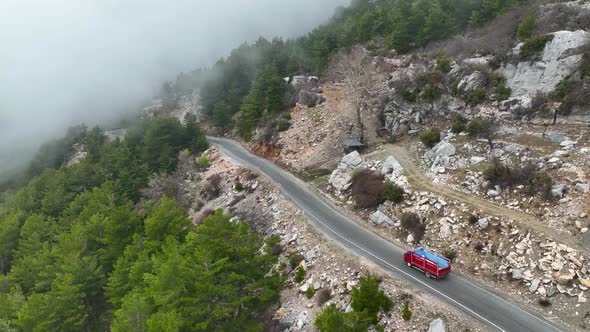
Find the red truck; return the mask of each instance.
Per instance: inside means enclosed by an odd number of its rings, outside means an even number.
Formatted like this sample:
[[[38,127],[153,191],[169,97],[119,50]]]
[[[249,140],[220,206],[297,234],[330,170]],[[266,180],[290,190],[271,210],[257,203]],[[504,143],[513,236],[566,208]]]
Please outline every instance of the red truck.
[[[423,247],[419,247],[408,251],[404,254],[404,261],[409,267],[413,267],[424,272],[428,278],[434,278],[436,279],[441,278],[449,274],[451,270],[451,262],[450,260]]]

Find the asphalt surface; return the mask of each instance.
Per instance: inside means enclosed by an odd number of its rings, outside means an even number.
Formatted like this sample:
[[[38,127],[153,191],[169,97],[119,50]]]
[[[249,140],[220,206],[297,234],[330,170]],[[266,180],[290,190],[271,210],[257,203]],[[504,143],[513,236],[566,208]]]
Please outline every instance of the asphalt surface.
[[[246,167],[257,170],[279,185],[284,195],[302,210],[311,222],[325,235],[356,255],[361,256],[377,264],[386,270],[404,278],[415,286],[432,294],[454,306],[488,326],[493,330],[517,332],[526,331],[568,331],[565,327],[545,319],[538,313],[513,303],[491,290],[452,272],[449,276],[439,280],[429,279],[421,272],[406,266],[403,260],[404,250],[366,229],[342,214],[329,204],[307,184],[293,175],[270,162],[252,154],[235,141],[221,138],[208,137],[209,142],[217,145],[226,156]]]

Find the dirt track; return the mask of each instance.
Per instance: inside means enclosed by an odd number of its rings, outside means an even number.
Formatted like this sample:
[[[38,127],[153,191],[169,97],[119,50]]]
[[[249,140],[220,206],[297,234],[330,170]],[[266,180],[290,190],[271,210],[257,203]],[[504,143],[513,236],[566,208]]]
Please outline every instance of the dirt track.
[[[415,160],[404,146],[388,144],[383,146],[382,151],[394,156],[400,163],[403,167],[410,183],[418,189],[435,193],[456,201],[464,203],[476,210],[492,215],[499,216],[513,220],[527,229],[542,233],[548,238],[552,239],[565,244],[581,252],[588,254],[590,252],[583,247],[581,241],[568,234],[560,233],[551,227],[542,223],[538,218],[520,211],[510,209],[462,192],[458,191],[446,186],[435,184],[429,178],[425,176]]]

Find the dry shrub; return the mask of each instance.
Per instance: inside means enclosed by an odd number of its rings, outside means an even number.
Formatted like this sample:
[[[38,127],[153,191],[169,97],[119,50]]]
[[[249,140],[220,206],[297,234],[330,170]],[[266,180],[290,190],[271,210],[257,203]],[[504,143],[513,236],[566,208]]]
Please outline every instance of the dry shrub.
[[[351,191],[352,197],[355,202],[357,208],[373,208],[384,202],[384,191],[385,189],[384,176],[379,173],[367,170],[363,170],[354,174],[352,180]]]
[[[529,14],[530,10],[526,5],[521,7],[515,7],[509,10],[504,14],[499,16],[481,28],[470,30],[464,34],[455,36],[443,41],[431,44],[427,49],[432,50],[437,49],[445,53],[452,58],[463,58],[472,56],[477,53],[484,54],[491,54],[500,57],[504,57],[512,47],[515,39],[515,32],[520,21]]]
[[[550,300],[546,298],[542,298],[538,300],[539,305],[543,307],[548,307],[552,305],[550,304],[552,304]]]
[[[522,165],[511,167],[503,163],[495,158],[483,171],[484,177],[493,186],[497,185],[501,186],[510,187],[520,185],[524,186],[523,192],[532,196],[538,195],[547,200],[552,199],[551,191],[553,184],[552,178],[545,172],[540,170],[538,166],[532,162],[528,162]]]
[[[576,6],[571,6],[561,3],[557,3],[540,7],[536,20],[536,30],[535,32],[543,34],[563,30],[575,31],[580,29],[584,30],[590,26],[590,12],[586,10],[581,10]]]
[[[221,184],[222,178],[220,174],[214,174],[208,178],[206,183],[204,187],[205,193],[212,198],[215,198],[219,196],[221,192]]]
[[[424,235],[425,231],[425,225],[421,221],[418,215],[414,213],[410,212],[404,212],[401,217],[400,220],[402,228],[406,229],[407,231],[411,232],[414,237],[414,242],[419,243],[422,239]]]
[[[320,307],[330,300],[331,296],[331,291],[328,289],[324,289],[326,288],[319,290],[316,297],[317,298],[317,302]]]

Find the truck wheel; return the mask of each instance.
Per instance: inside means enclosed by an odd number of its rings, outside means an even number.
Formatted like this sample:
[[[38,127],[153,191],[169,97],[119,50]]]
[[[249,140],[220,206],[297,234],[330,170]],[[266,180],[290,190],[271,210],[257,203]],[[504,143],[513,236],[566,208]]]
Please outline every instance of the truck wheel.
[[[411,267],[412,266],[410,262],[408,262],[407,265],[409,267]]]
[[[425,274],[427,278],[431,278],[431,274],[428,272],[425,273]]]

